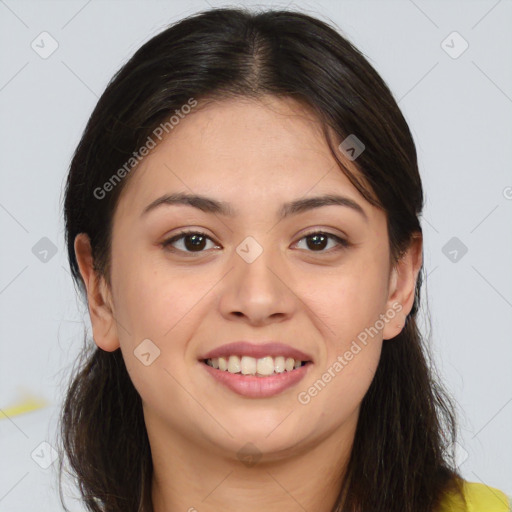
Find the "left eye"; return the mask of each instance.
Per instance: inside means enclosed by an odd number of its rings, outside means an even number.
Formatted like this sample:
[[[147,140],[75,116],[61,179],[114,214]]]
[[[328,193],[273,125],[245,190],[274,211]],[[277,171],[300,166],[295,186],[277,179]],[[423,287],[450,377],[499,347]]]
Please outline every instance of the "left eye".
[[[335,235],[329,233],[319,232],[314,232],[306,235],[302,238],[297,243],[301,242],[303,240],[309,240],[313,243],[306,243],[307,246],[315,248],[314,252],[330,252],[325,250],[325,241],[331,240],[335,242],[335,251],[349,246],[349,244],[346,240],[339,237]]]
[[[209,241],[213,243],[215,248],[220,246],[215,245],[211,238],[204,233],[195,231],[182,232],[162,243],[163,247],[174,246],[178,241],[183,243],[182,249],[178,247],[178,251],[192,253],[204,252],[206,242]],[[349,242],[333,234],[321,232],[314,232],[306,235],[295,244],[299,244],[303,240],[308,240],[311,242],[306,244],[309,249],[313,248],[312,252],[327,252],[325,245],[330,240],[334,241],[335,251],[349,246]]]

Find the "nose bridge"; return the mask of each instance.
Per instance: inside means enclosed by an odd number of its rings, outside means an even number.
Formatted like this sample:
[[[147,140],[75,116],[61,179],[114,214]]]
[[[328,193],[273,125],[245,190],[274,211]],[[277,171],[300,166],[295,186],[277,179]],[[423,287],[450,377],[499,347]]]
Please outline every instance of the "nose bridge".
[[[260,321],[277,313],[290,313],[293,303],[293,294],[285,284],[285,278],[281,275],[283,267],[279,258],[280,250],[276,247],[264,247],[265,242],[261,243],[252,236],[247,236],[237,247],[233,259],[233,269],[223,293],[221,307],[224,314],[241,313],[250,319]],[[269,240],[270,236],[264,239]]]
[[[241,283],[244,282],[248,285],[258,285],[266,287],[273,285],[273,281],[277,278],[273,269],[280,267],[278,260],[278,248],[269,246],[270,237],[264,238],[261,234],[257,240],[255,236],[247,236],[236,248],[236,256],[234,257],[235,267],[235,272],[237,276],[237,281]]]

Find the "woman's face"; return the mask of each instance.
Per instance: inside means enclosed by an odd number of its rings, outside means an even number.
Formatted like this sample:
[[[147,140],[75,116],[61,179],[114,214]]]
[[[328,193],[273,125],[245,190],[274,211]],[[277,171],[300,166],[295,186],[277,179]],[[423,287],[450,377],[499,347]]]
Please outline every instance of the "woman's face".
[[[113,222],[111,290],[104,291],[107,306],[90,309],[95,342],[107,352],[120,347],[130,376],[142,398],[148,434],[187,441],[202,449],[240,458],[246,449],[276,458],[313,445],[328,437],[355,429],[359,406],[375,374],[383,340],[397,335],[412,304],[416,274],[408,267],[401,275],[391,268],[385,213],[366,202],[337,166],[313,116],[292,101],[266,97],[264,103],[239,99],[214,103],[188,114],[133,172],[120,198]],[[226,349],[226,364],[236,373],[238,355],[243,372],[274,373],[269,376],[233,374],[207,365],[204,360],[210,352],[237,341],[247,341],[257,348],[274,341],[288,347],[268,347],[259,352],[244,347]],[[165,203],[146,210],[156,199],[173,194],[199,195],[212,199],[199,208],[183,203]],[[284,369],[293,349],[300,351],[308,364],[298,369]],[[318,205],[307,201],[327,195],[346,197],[345,204]],[[201,233],[187,236],[165,243],[185,230]],[[213,202],[225,205],[226,212],[213,209]],[[305,201],[302,208],[288,205]],[[353,163],[344,159],[353,171]]]

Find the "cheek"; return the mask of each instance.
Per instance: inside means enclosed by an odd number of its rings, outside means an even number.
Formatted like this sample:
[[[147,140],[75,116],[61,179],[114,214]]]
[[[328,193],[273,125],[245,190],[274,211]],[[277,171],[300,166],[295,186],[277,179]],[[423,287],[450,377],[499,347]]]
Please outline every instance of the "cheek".
[[[353,420],[360,405],[371,384],[378,366],[382,345],[382,337],[378,335],[373,337],[368,337],[362,341],[363,337],[358,338],[357,334],[361,333],[361,325],[365,324],[364,317],[369,315],[357,314],[356,310],[345,311],[336,326],[338,336],[329,338],[325,335],[325,352],[308,380],[301,387],[296,397],[305,422],[312,431],[332,431]],[[350,311],[352,311],[357,318],[350,318]],[[345,304],[349,309],[349,303]]]
[[[216,282],[210,274],[199,274],[195,268],[181,268],[175,271],[171,271],[170,266],[162,256],[144,257],[134,254],[129,258],[121,258],[116,262],[119,279],[115,301],[118,315],[125,319],[130,335],[134,342],[147,338],[154,339],[156,343],[165,345],[169,339],[176,339],[176,333],[183,330],[189,318],[194,316],[194,311],[209,288]]]
[[[116,299],[117,313],[126,320],[127,329],[118,329],[119,337],[124,361],[133,384],[145,403],[155,410],[165,411],[171,417],[179,418],[179,412],[187,409],[189,397],[183,390],[179,384],[187,381],[187,369],[183,362],[187,354],[187,346],[198,325],[198,315],[202,315],[207,301],[203,304],[200,300],[216,281],[211,276],[202,278],[193,272],[171,272],[160,264],[138,262],[136,258],[123,261],[118,267],[118,275],[123,277],[117,289],[118,295]],[[143,353],[149,353],[150,364],[146,366],[140,358]],[[167,411],[171,395],[173,401],[172,412]],[[142,353],[141,346],[147,347]]]
[[[307,417],[318,423],[317,428],[328,429],[335,429],[350,420],[359,408],[362,401],[370,386],[373,379],[379,362],[381,343],[377,341],[366,347],[361,346],[361,351],[349,361],[344,357],[334,363],[330,362],[318,378],[316,378],[300,397],[300,402],[307,413]]]
[[[375,261],[361,259],[361,261],[353,261],[327,276],[313,275],[305,276],[301,283],[296,283],[301,289],[304,300],[316,321],[317,328],[321,331],[331,358],[336,354],[345,352],[351,341],[357,338],[364,339],[364,333],[370,331],[375,336],[374,327],[380,315],[384,310],[387,299],[385,269]]]
[[[371,254],[365,258],[353,261],[321,281],[316,278],[314,287],[306,278],[303,283],[306,301],[323,339],[323,343],[319,364],[311,378],[302,388],[303,396],[299,397],[299,402],[318,411],[318,416],[333,424],[347,418],[358,406],[366,393],[373,379],[379,362],[382,344],[382,325],[378,321],[385,308],[386,298],[386,270],[381,260],[377,261]]]

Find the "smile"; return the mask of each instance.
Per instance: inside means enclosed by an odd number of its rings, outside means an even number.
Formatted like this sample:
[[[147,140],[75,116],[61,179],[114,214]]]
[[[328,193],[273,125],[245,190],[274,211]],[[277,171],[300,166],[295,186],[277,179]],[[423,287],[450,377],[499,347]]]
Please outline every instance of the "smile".
[[[279,394],[296,385],[302,380],[313,365],[311,361],[302,361],[280,356],[273,358],[269,356],[258,359],[246,356],[234,356],[201,360],[200,365],[215,381],[237,394],[249,398],[268,398]],[[214,364],[219,367],[214,368]]]
[[[210,358],[203,361],[207,364],[216,369],[234,374],[250,375],[264,377],[285,372],[290,372],[295,369],[299,368],[309,361],[303,361],[289,357],[279,356],[275,357],[267,356],[260,358],[256,358],[249,356],[243,356],[231,355],[227,357]]]

